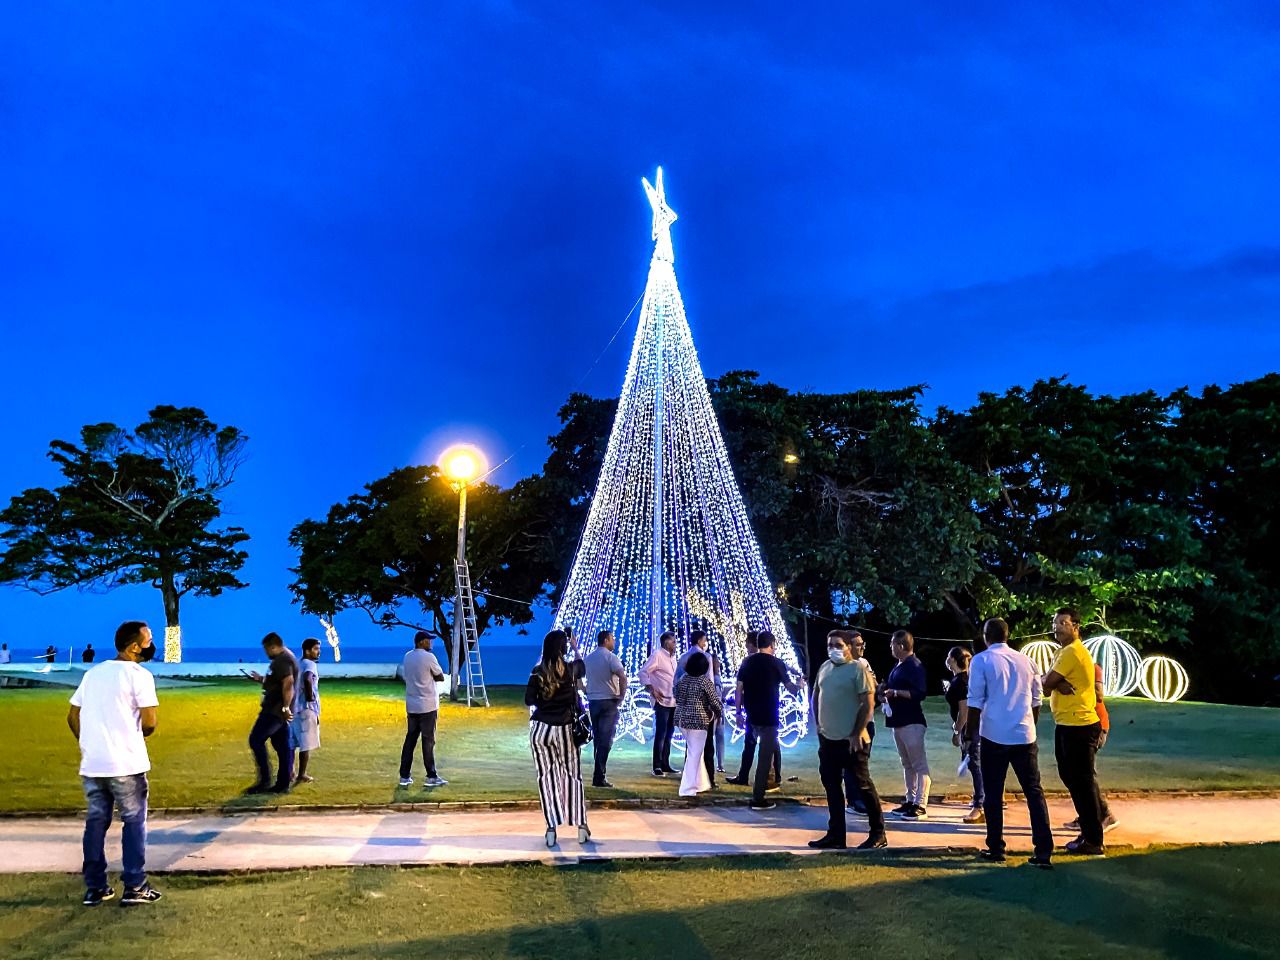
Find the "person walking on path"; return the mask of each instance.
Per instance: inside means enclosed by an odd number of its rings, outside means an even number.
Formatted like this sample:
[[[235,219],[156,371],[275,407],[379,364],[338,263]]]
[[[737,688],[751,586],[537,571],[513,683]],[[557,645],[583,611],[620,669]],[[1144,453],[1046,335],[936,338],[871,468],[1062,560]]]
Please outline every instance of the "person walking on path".
[[[257,770],[257,781],[244,792],[251,795],[271,792],[281,794],[289,793],[293,771],[293,752],[290,746],[290,724],[293,718],[292,708],[300,668],[294,654],[285,647],[283,639],[272,631],[263,638],[262,646],[270,662],[266,677],[253,670],[246,675],[262,685],[263,692],[259,714],[249,734],[248,742]],[[277,756],[278,769],[273,785],[266,746],[269,741]]]
[[[671,743],[674,732],[674,716],[675,710],[674,687],[676,663],[675,651],[676,638],[674,633],[666,632],[660,636],[659,646],[651,655],[639,672],[640,683],[646,687],[652,699],[654,712],[654,732],[652,762],[652,774],[658,778],[677,771],[670,764]]]
[[[1008,770],[1011,765],[1025,797],[1030,816],[1034,853],[1028,863],[1046,869],[1050,868],[1054,843],[1038,765],[1037,722],[1042,701],[1041,679],[1031,659],[1008,646],[1008,625],[1002,618],[987,619],[982,630],[987,648],[973,657],[969,671],[966,726],[968,739],[980,739],[979,759],[983,785],[987,848],[981,856],[995,862],[1005,862],[1003,793]]]
[[[82,904],[92,907],[115,898],[115,890],[108,884],[105,837],[117,806],[122,820],[123,886],[122,904],[127,906],[151,904],[161,899],[161,893],[150,886],[145,871],[149,758],[145,740],[155,732],[158,721],[158,703],[153,676],[139,664],[147,658],[142,651],[153,643],[150,628],[142,621],[127,621],[116,630],[115,641],[117,656],[86,671],[70,700],[67,723],[80,748],[81,760],[79,771],[87,803],[83,845],[83,876],[86,888]]]
[[[973,789],[969,811],[962,819],[965,824],[975,824],[984,822],[984,796],[980,765],[980,741],[968,735],[968,697],[970,653],[965,647],[955,646],[949,651],[946,665],[952,673],[952,679],[946,688],[945,695],[952,721],[952,744],[960,749],[961,764],[966,765],[973,783]]]
[[[772,809],[777,805],[765,799],[769,772],[774,764],[774,757],[780,750],[778,734],[779,718],[779,685],[784,686],[789,692],[798,693],[801,689],[804,678],[793,678],[786,664],[773,655],[775,639],[769,631],[763,631],[758,634],[757,642],[758,652],[745,660],[738,673],[737,699],[759,746],[759,754],[750,807],[756,810]]]
[[[1097,708],[1095,664],[1079,638],[1080,614],[1073,608],[1061,608],[1054,616],[1051,630],[1060,649],[1043,681],[1044,689],[1050,693],[1051,706],[1055,721],[1055,754],[1060,778],[1070,793],[1077,815],[1080,836],[1065,845],[1069,852],[1090,856],[1105,856],[1102,820],[1102,797],[1096,773],[1096,755],[1102,739],[1102,728]]]
[[[738,727],[744,730],[743,745],[739,770],[735,776],[726,778],[727,783],[742,786],[752,785],[750,774],[755,760],[757,744],[756,737],[745,717],[745,713],[740,694],[735,694],[736,716]],[[739,673],[747,661],[758,652],[757,640],[760,634],[756,631],[749,631],[745,639],[746,656],[739,666]],[[781,752],[775,752],[773,764],[773,779],[768,789],[773,790],[779,789],[781,782]]]
[[[821,849],[842,849],[846,847],[845,777],[853,777],[867,809],[869,833],[858,849],[872,849],[887,846],[882,808],[868,768],[870,738],[866,728],[874,709],[874,687],[869,683],[866,671],[854,656],[850,642],[852,631],[834,629],[827,637],[828,661],[819,668],[814,688],[814,712],[817,719],[819,743],[819,774],[826,793],[829,818],[827,832],[823,837],[809,842],[809,847]]]
[[[319,730],[320,710],[318,661],[320,656],[320,641],[313,637],[303,641],[299,680],[296,688],[292,707],[293,717],[290,727],[291,747],[298,750],[295,782],[300,784],[313,782],[314,778],[307,772],[311,752],[320,747]]]
[[[676,703],[675,723],[682,730],[686,751],[679,796],[692,796],[715,787],[714,768],[714,750],[709,737],[723,708],[710,673],[710,659],[695,647],[692,655],[687,658],[685,670],[675,689]]]
[[[553,630],[545,636],[540,661],[531,674],[526,688],[525,703],[533,708],[529,728],[530,745],[537,773],[537,782],[541,807],[547,826],[545,838],[547,847],[555,847],[557,827],[565,823],[577,826],[579,843],[586,843],[590,837],[585,797],[581,774],[581,752],[573,737],[573,724],[577,710],[577,684],[585,675],[584,661],[580,658],[577,641],[562,630]],[[567,643],[572,643],[575,659],[569,663],[565,661]]]
[[[431,650],[433,637],[427,630],[415,633],[414,648],[405,655],[402,664],[402,672],[405,684],[405,696],[407,728],[401,751],[399,787],[410,787],[413,782],[411,774],[414,752],[420,738],[425,774],[424,785],[428,787],[444,786],[448,782],[438,775],[435,758],[435,748],[439,701],[437,683],[446,679],[440,663]]]
[[[892,732],[904,772],[905,795],[903,804],[889,813],[894,816],[911,821],[926,819],[931,781],[925,745],[927,727],[922,705],[926,697],[926,674],[923,665],[913,653],[914,639],[910,631],[898,630],[891,637],[890,645],[893,656],[898,661],[881,688],[879,697],[884,704],[886,724]]]
[[[1102,667],[1095,662],[1095,694],[1097,701],[1096,706],[1101,726],[1101,735],[1098,749],[1099,753],[1107,744],[1111,727],[1109,713],[1104,701],[1104,684]],[[1114,815],[1104,794],[1100,791],[1101,816],[1104,835],[1120,824]],[[1077,818],[1063,825],[1064,829],[1079,833],[1079,822]],[[1095,761],[1095,777],[1097,776]]]
[[[620,707],[629,682],[624,665],[614,652],[615,640],[613,631],[601,630],[597,638],[598,648],[585,658],[586,695],[593,734],[594,769],[592,783],[594,787],[613,787],[607,778],[607,765],[618,722]]]

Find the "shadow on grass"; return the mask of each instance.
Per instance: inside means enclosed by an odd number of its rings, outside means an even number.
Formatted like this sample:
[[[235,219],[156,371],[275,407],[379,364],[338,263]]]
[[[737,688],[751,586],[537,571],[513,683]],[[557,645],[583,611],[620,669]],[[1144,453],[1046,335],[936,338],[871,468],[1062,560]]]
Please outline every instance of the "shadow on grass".
[[[971,858],[910,855],[881,859],[763,857],[727,863],[598,863],[544,871],[547,897],[525,909],[518,923],[468,935],[433,935],[398,941],[377,939],[314,956],[444,957],[615,958],[767,958],[847,956],[858,944],[881,956],[996,956],[1077,957],[1109,954],[1207,958],[1253,958],[1273,956],[1280,925],[1274,912],[1276,845],[1162,850],[1095,861],[1062,861],[1054,871],[975,864]],[[637,886],[655,887],[637,880],[660,871],[665,874],[656,903],[640,902],[630,911],[593,900],[592,887],[617,889],[605,880],[622,878]],[[803,891],[782,893],[779,876],[801,871]],[[891,869],[890,879],[870,878],[858,868]],[[568,920],[575,911],[589,915]]]

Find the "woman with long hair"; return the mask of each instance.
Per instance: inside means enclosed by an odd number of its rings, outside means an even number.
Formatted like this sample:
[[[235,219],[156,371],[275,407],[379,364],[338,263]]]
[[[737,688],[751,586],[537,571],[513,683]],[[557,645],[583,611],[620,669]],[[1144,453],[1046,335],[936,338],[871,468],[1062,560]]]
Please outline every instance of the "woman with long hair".
[[[580,655],[576,639],[562,630],[553,630],[545,636],[540,661],[531,673],[526,690],[525,703],[533,708],[529,730],[530,746],[536,768],[541,807],[547,824],[546,845],[552,848],[556,843],[556,827],[565,823],[578,826],[578,841],[585,844],[591,835],[587,825],[585,796],[581,773],[580,748],[575,744],[572,731],[577,705],[577,683],[585,674],[584,662]],[[566,648],[571,642],[576,659],[565,662]]]

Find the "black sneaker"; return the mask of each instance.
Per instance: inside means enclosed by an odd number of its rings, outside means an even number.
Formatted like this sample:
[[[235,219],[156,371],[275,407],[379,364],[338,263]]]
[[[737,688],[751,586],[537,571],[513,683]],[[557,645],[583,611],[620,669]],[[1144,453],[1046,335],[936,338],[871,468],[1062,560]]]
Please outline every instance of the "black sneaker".
[[[727,777],[725,781],[726,783],[739,786],[748,786],[750,785],[747,780],[736,777]]]
[[[1101,857],[1105,856],[1105,850],[1103,847],[1094,845],[1088,842],[1083,837],[1079,837],[1065,844],[1065,849],[1069,852],[1075,855],[1094,857]]]
[[[128,906],[150,904],[157,902],[162,898],[161,893],[153,888],[148,882],[138,888],[126,888],[121,899],[121,906]]]
[[[256,783],[247,788],[243,791],[244,795],[257,795],[269,793],[273,791],[273,784]]]
[[[606,779],[601,780],[592,782],[592,786],[598,788],[613,788],[614,786],[611,782]]]
[[[915,810],[915,804],[905,803],[887,812],[886,815],[892,817],[901,818],[906,814]]]
[[[87,907],[93,907],[114,899],[116,894],[112,887],[107,886],[99,889],[86,889],[83,900],[83,905]]]
[[[900,814],[900,818],[907,821],[917,821],[927,819],[928,815],[926,807],[916,805],[912,807],[908,810]]]
[[[1038,855],[1034,855],[1027,860],[1028,865],[1039,869],[1048,870],[1052,869],[1052,864],[1048,856],[1042,857]]]
[[[855,848],[860,850],[877,849],[888,847],[887,838],[883,835],[877,836],[869,836]]]
[[[838,841],[828,835],[822,837],[808,842],[808,847],[815,849],[846,849],[846,842]]]
[[[979,858],[985,861],[995,863],[1006,863],[1006,855],[1002,852],[997,852],[987,849],[979,851]]]
[[[662,778],[664,778],[666,774],[663,770],[655,768],[652,772],[652,776]]]
[[[775,809],[777,805],[775,802],[768,800],[757,802],[753,800],[750,804],[750,809],[758,811],[763,811]]]

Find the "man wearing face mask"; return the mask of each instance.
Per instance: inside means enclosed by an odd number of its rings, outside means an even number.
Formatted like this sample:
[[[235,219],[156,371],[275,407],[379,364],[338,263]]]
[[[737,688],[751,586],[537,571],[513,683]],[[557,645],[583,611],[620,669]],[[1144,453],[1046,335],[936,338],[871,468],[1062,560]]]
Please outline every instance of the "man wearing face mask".
[[[104,842],[114,809],[118,807],[122,823],[124,906],[156,903],[162,896],[146,881],[145,856],[149,759],[145,741],[156,729],[158,703],[153,676],[139,665],[155,655],[150,627],[142,621],[128,621],[118,628],[115,638],[117,657],[86,670],[70,702],[67,724],[79,743],[82,758],[79,771],[88,803],[83,842],[84,906],[95,906],[115,898],[115,892],[108,884]]]

